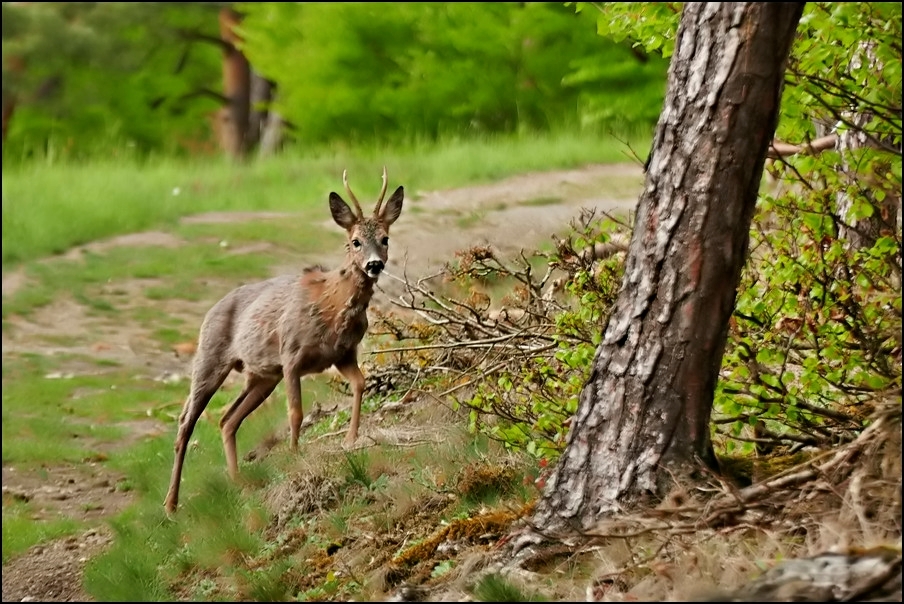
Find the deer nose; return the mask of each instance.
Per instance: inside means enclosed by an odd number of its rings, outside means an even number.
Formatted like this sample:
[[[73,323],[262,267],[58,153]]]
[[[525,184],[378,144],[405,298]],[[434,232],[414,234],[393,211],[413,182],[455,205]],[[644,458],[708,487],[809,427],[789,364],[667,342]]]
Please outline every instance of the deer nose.
[[[365,268],[368,273],[372,275],[377,275],[383,270],[384,266],[384,262],[379,260],[372,260],[366,263]]]

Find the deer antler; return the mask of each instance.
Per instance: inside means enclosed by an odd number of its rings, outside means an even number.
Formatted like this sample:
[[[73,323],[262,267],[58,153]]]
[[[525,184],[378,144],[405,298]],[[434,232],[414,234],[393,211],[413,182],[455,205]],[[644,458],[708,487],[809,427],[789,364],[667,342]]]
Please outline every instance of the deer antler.
[[[355,207],[359,218],[363,218],[363,212],[359,202],[354,194],[350,188],[347,177],[347,170],[343,170],[343,182],[346,190],[349,196]]]
[[[377,217],[380,213],[381,206],[387,190],[387,172],[385,164],[383,168],[382,179],[382,189],[381,189],[374,213]]]

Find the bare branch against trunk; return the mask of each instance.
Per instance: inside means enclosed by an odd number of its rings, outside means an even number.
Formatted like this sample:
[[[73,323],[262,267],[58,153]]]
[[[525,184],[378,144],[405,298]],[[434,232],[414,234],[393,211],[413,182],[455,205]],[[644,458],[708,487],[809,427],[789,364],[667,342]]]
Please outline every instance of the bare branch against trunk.
[[[533,525],[539,532],[563,535],[592,528],[604,515],[657,501],[703,465],[716,465],[710,438],[710,418],[715,387],[742,268],[748,253],[748,234],[764,164],[776,125],[785,63],[805,3],[692,3],[685,4],[668,77],[668,91],[658,125],[645,185],[639,204],[622,286],[595,357],[573,421],[566,448],[535,511]]]

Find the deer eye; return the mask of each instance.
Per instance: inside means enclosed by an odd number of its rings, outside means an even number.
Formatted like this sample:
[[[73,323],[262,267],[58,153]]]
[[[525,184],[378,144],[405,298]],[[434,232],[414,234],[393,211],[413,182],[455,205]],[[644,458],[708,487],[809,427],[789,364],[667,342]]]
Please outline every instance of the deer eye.
[[[360,248],[361,246],[361,242],[356,238],[352,240],[352,244],[354,248]]]
[[[388,237],[384,237],[381,239],[381,243],[384,247],[387,246],[388,246],[389,240],[389,238]]]

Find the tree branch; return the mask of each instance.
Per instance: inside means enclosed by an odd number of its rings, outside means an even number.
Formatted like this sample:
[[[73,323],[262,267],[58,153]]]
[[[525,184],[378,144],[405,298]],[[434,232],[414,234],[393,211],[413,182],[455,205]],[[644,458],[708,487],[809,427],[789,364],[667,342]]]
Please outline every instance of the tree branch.
[[[771,159],[775,159],[792,156],[802,153],[813,155],[817,155],[824,151],[834,148],[838,140],[837,134],[831,134],[800,145],[796,145],[776,140],[774,140],[767,151],[767,158]]]

